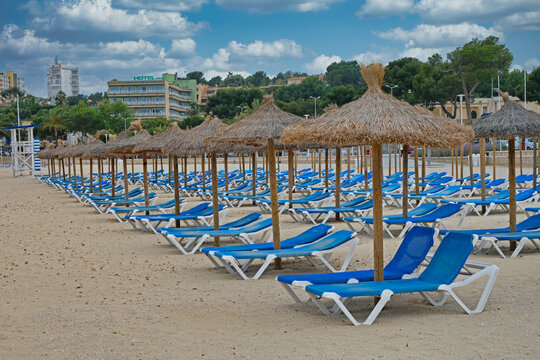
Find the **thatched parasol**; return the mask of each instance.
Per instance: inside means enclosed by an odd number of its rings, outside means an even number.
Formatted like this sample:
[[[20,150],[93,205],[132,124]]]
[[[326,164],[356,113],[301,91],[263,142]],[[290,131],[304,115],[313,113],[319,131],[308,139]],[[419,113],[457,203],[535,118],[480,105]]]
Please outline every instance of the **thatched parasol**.
[[[96,157],[98,158],[98,177],[99,191],[102,191],[102,157],[107,156],[107,151],[104,143],[100,140],[95,140],[86,146],[85,151],[82,155],[82,158],[89,160],[90,168],[90,189],[93,189],[93,158]]]
[[[259,108],[254,113],[235,123],[217,139],[214,141],[229,144],[239,144],[255,146],[263,146],[266,144],[268,154],[270,178],[270,184],[273,228],[273,240],[275,249],[280,249],[280,238],[279,219],[277,199],[276,156],[276,143],[280,138],[284,128],[296,124],[304,119],[297,116],[286,112],[277,107],[271,97],[267,97]],[[281,263],[279,257],[275,263],[275,268],[281,268]]]
[[[368,66],[361,65],[361,72],[368,86],[366,93],[359,99],[347,104],[325,116],[322,123],[320,119],[314,120],[314,125],[309,127],[309,131],[298,131],[294,134],[290,134],[289,140],[293,139],[297,141],[308,140],[316,141],[336,146],[346,146],[356,144],[370,144],[373,162],[373,196],[374,204],[373,208],[374,226],[374,258],[375,280],[383,280],[382,183],[382,143],[390,144],[395,143],[419,146],[450,147],[455,145],[442,137],[449,133],[452,138],[459,138],[454,129],[432,118],[420,115],[412,106],[385,93],[381,89],[384,77],[384,67],[379,64],[372,64]],[[407,184],[405,176],[403,186]]]
[[[509,178],[509,219],[510,231],[516,232],[516,194],[515,171],[515,137],[537,137],[540,133],[540,115],[524,108],[510,99],[508,93],[502,93],[499,89],[495,89],[502,97],[504,101],[503,107],[498,111],[484,118],[473,126],[476,138],[496,137],[500,139],[508,139],[508,156]],[[511,241],[511,248],[515,247],[515,243]]]

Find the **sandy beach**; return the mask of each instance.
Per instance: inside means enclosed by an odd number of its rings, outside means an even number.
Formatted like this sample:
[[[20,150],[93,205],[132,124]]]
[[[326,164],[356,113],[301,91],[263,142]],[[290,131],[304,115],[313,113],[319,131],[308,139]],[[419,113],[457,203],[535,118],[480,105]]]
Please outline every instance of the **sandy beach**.
[[[132,230],[128,224],[120,224],[111,216],[98,214],[69,196],[31,178],[12,178],[10,169],[0,169],[0,247],[0,279],[1,289],[0,312],[0,359],[342,359],[537,359],[540,355],[540,314],[538,308],[540,253],[528,245],[518,258],[503,259],[494,253],[487,255],[471,255],[471,260],[496,264],[501,270],[484,312],[467,316],[452,299],[442,307],[432,307],[418,294],[395,295],[372,326],[352,326],[344,316],[326,317],[312,303],[296,304],[274,279],[280,273],[320,272],[305,260],[285,261],[283,271],[268,270],[260,280],[246,281],[217,270],[204,255],[183,256],[158,235]],[[372,245],[370,236],[360,234],[360,243],[349,270],[372,268]],[[469,214],[461,228],[508,226],[508,214],[499,212],[482,218]],[[282,238],[294,235],[310,226],[293,222],[289,216],[281,216]],[[359,319],[366,317],[374,303],[370,297],[354,301],[351,308]],[[484,282],[461,289],[459,293],[469,305],[478,300]],[[400,244],[400,240],[385,237],[385,260],[389,261]],[[259,208],[244,206],[229,213],[228,220],[238,218]],[[159,192],[159,201],[170,200],[172,195]],[[348,229],[344,223],[329,222],[338,229]],[[345,251],[331,261],[336,265],[340,264]],[[198,199],[188,199],[188,207],[198,203]],[[502,166],[496,174],[503,177],[506,171]],[[525,214],[518,211],[518,221],[525,219]]]

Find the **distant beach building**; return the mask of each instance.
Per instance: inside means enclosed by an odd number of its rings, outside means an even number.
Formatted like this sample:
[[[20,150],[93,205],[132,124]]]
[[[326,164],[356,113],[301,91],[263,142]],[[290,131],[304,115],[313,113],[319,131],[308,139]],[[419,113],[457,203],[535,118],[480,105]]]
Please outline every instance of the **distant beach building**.
[[[182,119],[188,116],[191,109],[191,103],[197,101],[197,88],[196,80],[192,79],[179,79],[176,74],[172,74],[164,73],[160,79],[152,76],[135,76],[133,80],[121,81],[115,79],[108,82],[108,90],[107,95],[111,102],[123,101],[130,108],[133,113],[135,119],[143,120],[158,117],[166,117],[172,119]]]
[[[482,97],[473,98],[471,102],[471,113],[473,121],[480,118],[484,114],[498,111],[503,105],[502,97],[497,96],[492,98],[480,98]],[[454,106],[456,106],[455,110],[456,114],[455,119],[460,120],[460,115],[462,109],[464,121],[467,119],[467,111],[465,102],[463,101],[461,110],[460,107],[458,100],[455,104],[448,102],[444,105],[447,111],[452,114],[454,110]],[[540,113],[540,105],[536,102],[532,102],[528,101],[526,108],[529,110]],[[440,105],[436,104],[433,109],[434,114],[444,116],[445,114]],[[510,99],[515,102],[525,107],[525,103],[518,98],[520,97],[511,96]]]
[[[10,71],[5,72],[7,73],[0,73],[0,87],[1,85],[0,91],[1,91],[14,87],[16,87],[24,91],[25,89],[25,82],[24,78],[20,77],[16,72]]]
[[[57,58],[55,58],[55,64],[48,69],[47,81],[48,97],[51,101],[55,100],[57,94],[61,91],[65,93],[67,97],[79,95],[79,72],[78,68],[69,68],[64,64],[59,64]]]

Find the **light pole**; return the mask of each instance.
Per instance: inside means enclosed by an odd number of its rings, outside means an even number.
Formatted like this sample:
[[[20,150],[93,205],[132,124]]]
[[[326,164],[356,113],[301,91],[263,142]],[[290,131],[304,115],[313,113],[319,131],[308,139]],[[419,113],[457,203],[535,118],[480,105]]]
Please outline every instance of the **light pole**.
[[[387,84],[385,86],[389,88],[391,92],[391,96],[393,96],[393,89],[398,87],[400,86],[396,84],[396,85],[391,86]]]
[[[238,106],[236,107],[240,109],[240,113],[242,113],[247,106],[248,105],[244,106]]]
[[[305,120],[309,119],[310,115],[308,114],[304,114],[304,117],[307,119]]]
[[[463,124],[463,116],[462,105],[463,97],[466,95],[462,94],[459,94],[455,96],[459,97],[460,101],[460,123]]]
[[[109,142],[108,141],[108,134],[107,133],[103,135],[107,138],[106,139],[105,143]]]
[[[316,120],[317,116],[317,99],[320,99],[320,96],[315,97],[311,96],[310,95],[310,99],[314,99],[314,117]]]

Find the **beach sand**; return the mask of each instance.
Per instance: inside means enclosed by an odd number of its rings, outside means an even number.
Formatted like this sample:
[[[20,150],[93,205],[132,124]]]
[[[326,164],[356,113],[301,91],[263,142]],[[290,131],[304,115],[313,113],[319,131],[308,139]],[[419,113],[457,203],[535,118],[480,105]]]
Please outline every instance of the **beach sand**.
[[[258,280],[245,281],[215,269],[204,255],[183,256],[158,235],[131,230],[129,224],[120,224],[109,215],[98,215],[92,208],[82,205],[69,196],[31,178],[12,178],[10,169],[0,169],[0,279],[1,289],[0,312],[0,359],[312,359],[537,359],[540,355],[540,313],[538,309],[540,254],[529,245],[518,258],[504,260],[496,254],[470,256],[472,260],[497,264],[501,271],[484,312],[470,317],[452,299],[442,307],[429,306],[419,294],[395,295],[372,326],[353,327],[344,316],[326,317],[312,303],[296,304],[275,280],[277,274],[321,271],[304,260],[286,261],[282,271],[269,270]],[[372,238],[362,233],[350,270],[372,268]],[[507,226],[507,213],[497,213],[484,218],[468,215],[462,228]],[[308,228],[308,224],[296,224],[287,216],[281,216],[282,237],[286,238]],[[363,298],[351,304],[354,315],[363,320],[373,306],[372,298]],[[484,281],[457,291],[469,305],[478,300]],[[399,246],[399,240],[384,237],[386,263]],[[259,208],[249,206],[230,211],[228,219],[234,219]],[[331,262],[339,265],[346,252],[342,251]],[[159,193],[160,201],[171,199],[171,194]],[[346,229],[345,224],[330,222],[338,229]],[[187,208],[197,201],[189,199]],[[518,222],[526,217],[520,212]],[[505,175],[502,166],[498,174]]]

